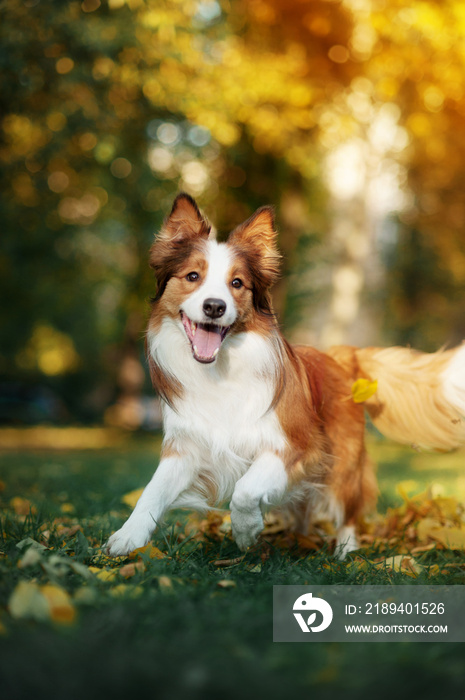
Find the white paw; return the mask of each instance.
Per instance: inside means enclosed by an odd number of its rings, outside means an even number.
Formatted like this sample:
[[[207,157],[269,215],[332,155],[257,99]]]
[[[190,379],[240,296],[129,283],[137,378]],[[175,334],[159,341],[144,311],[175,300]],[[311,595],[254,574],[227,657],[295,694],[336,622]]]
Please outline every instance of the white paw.
[[[231,506],[231,521],[233,538],[241,551],[245,551],[256,542],[259,535],[264,527],[263,519],[260,510],[243,511]]]
[[[356,535],[354,526],[350,525],[351,526],[343,526],[337,534],[335,553],[338,559],[343,560],[347,554],[359,548],[359,543]]]
[[[145,527],[140,527],[127,521],[122,528],[115,532],[109,539],[102,549],[110,556],[124,556],[137,549],[146,545],[150,539],[152,532]]]

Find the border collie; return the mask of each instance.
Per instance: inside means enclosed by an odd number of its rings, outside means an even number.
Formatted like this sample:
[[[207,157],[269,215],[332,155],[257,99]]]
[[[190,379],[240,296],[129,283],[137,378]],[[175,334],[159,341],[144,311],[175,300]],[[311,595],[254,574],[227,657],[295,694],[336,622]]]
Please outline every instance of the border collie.
[[[340,345],[324,353],[307,346],[291,346],[282,336],[272,309],[270,289],[278,276],[280,263],[272,208],[263,207],[231,233],[226,243],[219,243],[191,196],[183,193],[177,197],[149,256],[158,284],[147,329],[148,360],[153,385],[163,400],[165,433],[160,464],[126,523],[108,539],[106,550],[111,556],[124,555],[146,544],[167,511],[176,507],[203,510],[230,502],[233,539],[243,551],[255,543],[264,526],[263,512],[274,505],[291,511],[296,528],[306,533],[313,519],[325,517],[333,521],[337,532],[336,552],[340,557],[357,548],[356,524],[363,512],[375,505],[377,490],[375,475],[364,445],[364,406],[381,433],[400,442],[447,451],[465,443],[465,346],[428,355],[399,347],[357,349]],[[357,378],[378,380],[377,392],[362,405],[352,400],[351,387]]]

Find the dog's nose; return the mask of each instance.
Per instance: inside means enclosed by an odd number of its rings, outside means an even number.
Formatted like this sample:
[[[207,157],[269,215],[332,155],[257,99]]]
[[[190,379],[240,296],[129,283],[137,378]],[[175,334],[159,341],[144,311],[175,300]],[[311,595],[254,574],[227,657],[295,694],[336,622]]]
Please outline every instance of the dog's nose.
[[[203,310],[206,316],[210,318],[215,319],[221,317],[225,313],[226,309],[226,304],[223,300],[215,298],[209,298],[204,301],[203,306]]]

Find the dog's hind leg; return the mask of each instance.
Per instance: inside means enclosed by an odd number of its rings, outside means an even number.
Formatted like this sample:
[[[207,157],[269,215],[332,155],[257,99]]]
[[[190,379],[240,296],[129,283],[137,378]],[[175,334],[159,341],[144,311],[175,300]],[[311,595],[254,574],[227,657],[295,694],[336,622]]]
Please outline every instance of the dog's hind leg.
[[[363,445],[358,459],[350,464],[336,463],[328,481],[330,496],[338,506],[341,514],[339,521],[336,525],[337,529],[335,555],[342,560],[350,552],[360,548],[356,532],[356,526],[360,517],[364,512],[375,504],[377,493],[377,485],[373,466]]]

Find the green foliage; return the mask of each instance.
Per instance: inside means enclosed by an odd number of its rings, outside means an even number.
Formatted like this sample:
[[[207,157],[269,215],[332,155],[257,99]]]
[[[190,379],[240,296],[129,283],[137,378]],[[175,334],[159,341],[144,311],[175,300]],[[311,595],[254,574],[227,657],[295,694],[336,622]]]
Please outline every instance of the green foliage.
[[[392,278],[420,280],[414,305],[402,280],[395,287],[389,313],[404,329],[406,312],[411,316],[402,337],[417,337],[422,348],[447,329],[420,312],[431,300],[424,283],[430,273],[429,266],[407,265],[404,255],[408,232],[416,230],[434,252],[434,261],[448,273],[437,283],[437,305],[456,337],[463,332],[461,306],[465,277],[463,237],[463,145],[455,136],[463,131],[463,56],[460,49],[465,26],[460,2],[393,2],[385,7],[370,1],[363,10],[354,3],[263,0],[229,3],[164,0],[53,1],[13,0],[1,6],[0,68],[2,72],[0,145],[2,245],[0,259],[0,349],[0,379],[12,378],[20,384],[47,386],[66,401],[69,417],[98,418],[117,393],[118,368],[126,355],[144,355],[139,341],[153,284],[147,264],[147,248],[180,187],[197,197],[223,235],[262,204],[276,204],[285,261],[284,276],[275,296],[278,313],[288,331],[298,325],[331,276],[317,262],[324,254],[315,248],[329,230],[330,214],[321,165],[341,144],[370,140],[370,126],[381,113],[397,122],[403,141],[385,156],[401,169],[401,184],[410,190],[412,204],[403,211]]]

